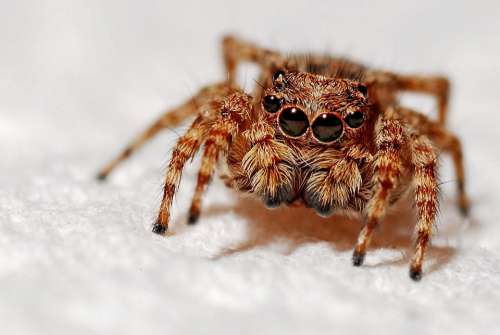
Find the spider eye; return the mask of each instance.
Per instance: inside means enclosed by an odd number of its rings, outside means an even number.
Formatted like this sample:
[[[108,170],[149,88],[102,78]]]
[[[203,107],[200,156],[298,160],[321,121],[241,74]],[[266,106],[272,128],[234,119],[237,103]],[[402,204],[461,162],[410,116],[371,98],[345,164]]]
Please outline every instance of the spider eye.
[[[282,70],[277,70],[273,75],[273,82],[282,82],[284,78],[285,74],[286,73]]]
[[[274,73],[273,78],[272,77],[274,87],[278,90],[282,90],[284,87],[285,76],[285,72],[283,70],[279,70]]]
[[[325,113],[318,116],[314,121],[311,127],[315,138],[322,142],[330,142],[334,141],[340,137],[342,133],[343,129],[343,125],[340,119],[333,114]]]
[[[366,97],[368,93],[368,89],[366,85],[362,84],[359,84],[358,89],[363,95],[365,97]]]
[[[349,127],[353,128],[357,128],[361,126],[363,124],[364,120],[364,116],[362,112],[357,111],[353,113],[346,116],[345,121]]]
[[[270,113],[274,113],[278,111],[281,107],[282,103],[282,100],[273,95],[268,95],[266,96],[265,96],[262,103],[265,110]]]
[[[308,118],[302,110],[295,107],[289,107],[282,111],[279,117],[279,125],[282,131],[287,135],[293,137],[298,137],[304,134],[309,126]]]

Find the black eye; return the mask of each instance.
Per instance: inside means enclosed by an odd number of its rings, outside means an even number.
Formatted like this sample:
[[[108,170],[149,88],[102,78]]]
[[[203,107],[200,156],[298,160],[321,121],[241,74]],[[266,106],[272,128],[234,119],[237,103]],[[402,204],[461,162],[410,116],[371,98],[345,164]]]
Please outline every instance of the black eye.
[[[341,136],[343,130],[343,126],[341,121],[338,117],[333,114],[324,113],[318,116],[313,123],[311,127],[314,135],[317,140],[324,142],[331,142],[337,139]]]
[[[364,120],[364,116],[362,112],[356,111],[358,112],[355,112],[346,116],[345,121],[349,127],[353,128],[357,128],[361,126],[363,124]]]
[[[281,70],[279,70],[275,72],[273,76],[273,83],[274,87],[278,90],[282,90],[284,88],[285,72]]]
[[[365,97],[366,97],[368,93],[368,89],[367,86],[363,85],[364,84],[359,84],[358,89],[363,95]]]
[[[279,81],[283,81],[285,74],[286,73],[282,70],[280,70],[276,71],[273,75],[273,82]]]
[[[309,123],[307,117],[303,111],[295,107],[289,107],[282,111],[279,117],[279,124],[282,131],[287,135],[294,137],[298,137],[304,134],[307,130]]]
[[[273,95],[269,95],[265,96],[262,103],[265,110],[270,113],[274,113],[278,111],[281,107],[282,103],[281,99],[280,99]]]

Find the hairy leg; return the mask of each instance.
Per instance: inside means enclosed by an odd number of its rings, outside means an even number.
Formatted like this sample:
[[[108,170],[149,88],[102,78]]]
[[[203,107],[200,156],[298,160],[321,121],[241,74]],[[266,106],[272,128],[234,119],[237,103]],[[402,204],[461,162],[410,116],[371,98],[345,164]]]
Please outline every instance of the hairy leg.
[[[178,142],[175,148],[166,173],[163,196],[158,216],[153,228],[153,232],[161,234],[165,232],[168,226],[171,204],[181,177],[182,170],[186,162],[194,156],[200,146],[204,144],[204,150],[201,169],[198,178],[198,182],[191,207],[190,218],[197,217],[199,212],[201,197],[212,175],[219,153],[226,153],[232,136],[239,132],[239,127],[251,112],[251,97],[236,89],[232,89],[229,93],[223,96],[216,96],[202,108],[202,114],[195,121],[189,130]]]
[[[233,36],[226,36],[223,40],[223,54],[225,67],[227,72],[228,80],[231,84],[235,84],[236,80],[237,67],[240,62],[251,62],[256,64],[260,67],[261,71],[258,84],[254,93],[254,95],[257,101],[261,97],[263,88],[259,85],[265,86],[268,84],[265,79],[270,79],[275,69],[284,65],[284,58],[277,52],[272,51],[268,49],[262,48],[252,43],[237,38]]]
[[[417,238],[415,250],[410,267],[410,277],[417,281],[421,279],[422,275],[422,265],[427,247],[431,237],[436,215],[438,211],[438,198],[439,190],[437,178],[437,157],[432,144],[427,137],[423,136],[413,137],[411,138],[412,156],[412,161],[414,168],[414,177],[415,201],[418,215],[418,219],[416,228]]]
[[[210,130],[204,143],[204,150],[200,169],[198,175],[197,184],[189,212],[188,223],[192,224],[196,223],[199,217],[201,208],[201,199],[203,194],[212,178],[218,159],[221,154],[225,156],[227,155],[232,138],[237,134],[243,121],[249,117],[251,106],[251,98],[243,93],[236,92],[225,99],[220,107],[218,108],[221,112],[215,121],[211,122],[209,126]]]
[[[144,144],[158,134],[162,129],[177,126],[189,117],[197,113],[200,107],[207,102],[207,100],[215,96],[225,94],[230,87],[226,84],[216,84],[205,87],[196,95],[180,106],[170,110],[165,113],[147,129],[133,140],[118,156],[103,167],[96,177],[100,180],[105,180],[110,173],[121,163],[132,155],[136,151],[141,148]]]
[[[377,182],[374,188],[373,195],[366,207],[366,218],[365,224],[360,233],[353,255],[353,264],[358,267],[363,263],[367,248],[370,242],[373,231],[382,219],[385,214],[386,208],[390,199],[391,192],[397,187],[402,173],[403,163],[401,151],[407,148],[408,140],[404,126],[398,120],[386,119],[381,121],[376,139],[377,151],[375,158],[375,179]]]
[[[457,181],[458,201],[458,205],[463,216],[467,216],[469,212],[470,205],[466,191],[465,184],[465,176],[463,162],[463,157],[462,146],[460,141],[455,135],[450,132],[443,129],[439,135],[440,136],[436,136],[435,142],[442,150],[450,152],[453,160]]]
[[[397,112],[420,134],[426,135],[440,150],[450,152],[454,163],[455,172],[457,180],[458,202],[459,207],[463,215],[467,215],[470,206],[465,186],[465,176],[464,171],[462,146],[458,137],[437,122],[429,119],[427,116],[407,108],[398,107]]]
[[[431,94],[436,97],[438,104],[438,123],[444,126],[446,122],[450,87],[449,79],[441,76],[429,76],[407,75],[402,75],[386,72],[372,71],[370,76],[377,82],[384,84],[389,84],[397,90]]]
[[[189,159],[193,158],[202,142],[205,134],[206,134],[206,128],[202,121],[202,116],[199,116],[193,123],[189,129],[178,141],[173,151],[171,159],[166,172],[163,190],[163,196],[158,217],[154,225],[152,231],[155,233],[162,234],[167,231],[170,215],[170,207],[181,177],[183,168],[186,163]]]

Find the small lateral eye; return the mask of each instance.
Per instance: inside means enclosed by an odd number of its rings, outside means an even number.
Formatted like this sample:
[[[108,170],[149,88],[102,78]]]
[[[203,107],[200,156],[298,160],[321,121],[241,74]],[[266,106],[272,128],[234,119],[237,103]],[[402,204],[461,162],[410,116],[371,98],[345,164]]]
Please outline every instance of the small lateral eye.
[[[345,121],[349,127],[353,128],[357,128],[361,126],[363,124],[364,120],[364,116],[362,112],[357,111],[353,113],[346,116]]]
[[[273,95],[268,95],[263,98],[263,102],[262,103],[265,110],[270,113],[275,113],[280,109],[282,104],[282,100]]]
[[[331,142],[337,140],[341,136],[343,129],[343,125],[340,119],[334,114],[325,113],[318,116],[314,121],[311,127],[315,138],[322,142]]]
[[[273,83],[276,82],[282,82],[284,80],[285,72],[282,70],[277,70],[273,75]]]
[[[282,131],[287,135],[291,137],[298,137],[304,134],[307,130],[309,126],[309,122],[307,117],[304,112],[300,109],[295,107],[289,107],[282,111],[279,117],[279,125]]]
[[[365,97],[367,97],[368,91],[368,90],[367,86],[363,84],[359,84],[358,89],[363,95]]]

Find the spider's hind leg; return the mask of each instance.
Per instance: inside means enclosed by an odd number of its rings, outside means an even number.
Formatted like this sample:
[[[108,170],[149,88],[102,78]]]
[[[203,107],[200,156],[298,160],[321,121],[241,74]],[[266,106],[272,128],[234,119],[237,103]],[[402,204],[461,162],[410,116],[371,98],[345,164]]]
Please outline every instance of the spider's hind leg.
[[[399,75],[395,75],[398,89],[403,90],[424,93],[430,94],[436,96],[438,107],[438,123],[443,126],[445,125],[447,116],[450,85],[449,81],[447,78],[440,76],[423,76],[409,75],[405,76]]]
[[[437,99],[438,111],[438,118],[437,122],[442,126],[444,126],[446,122],[450,89],[450,82],[446,77],[438,76],[402,75],[395,73],[380,71],[372,71],[369,75],[371,81],[378,83],[382,87],[386,86],[391,93],[390,96],[392,101],[394,98],[393,94],[399,91],[404,91],[428,94],[432,95]]]
[[[225,68],[227,72],[228,82],[232,84],[236,84],[237,67],[242,62],[250,62],[255,64],[260,68],[261,72],[259,76],[258,83],[253,94],[257,101],[259,101],[263,93],[263,89],[260,85],[266,86],[269,79],[272,73],[277,67],[281,67],[286,61],[280,53],[264,48],[250,42],[228,35],[223,38],[222,47]]]
[[[227,84],[215,84],[204,88],[196,95],[181,105],[166,112],[148,128],[131,141],[121,153],[102,168],[97,175],[97,180],[105,180],[112,171],[120,164],[127,159],[162,130],[166,128],[178,126],[178,125],[189,117],[197,113],[199,109],[206,101],[227,88]]]
[[[470,209],[470,204],[465,185],[465,176],[463,162],[463,152],[461,143],[457,136],[446,130],[442,129],[438,130],[433,139],[440,148],[445,151],[449,151],[453,160],[457,182],[458,200],[458,206],[463,216],[467,216]]]

